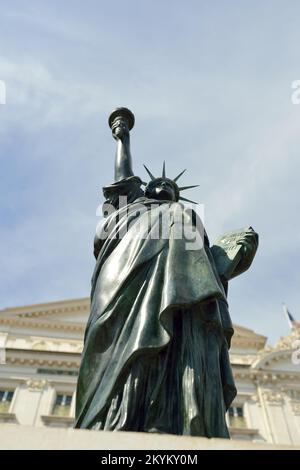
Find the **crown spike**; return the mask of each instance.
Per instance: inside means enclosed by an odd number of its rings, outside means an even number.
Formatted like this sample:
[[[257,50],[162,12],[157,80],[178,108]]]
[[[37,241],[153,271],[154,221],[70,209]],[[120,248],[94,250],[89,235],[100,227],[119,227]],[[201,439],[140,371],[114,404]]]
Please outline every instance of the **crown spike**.
[[[165,164],[165,160],[163,163],[162,176],[162,178],[166,178]]]
[[[143,165],[146,170],[152,181],[155,180],[155,177],[145,165]]]
[[[199,204],[197,202],[190,200],[186,198],[180,196],[179,199],[179,200],[183,200],[183,201],[195,204]]]
[[[179,190],[182,191],[188,189],[199,187],[199,185],[193,185],[189,186],[179,187]]]
[[[183,175],[186,170],[185,168],[180,174],[176,176],[173,180],[175,182]]]

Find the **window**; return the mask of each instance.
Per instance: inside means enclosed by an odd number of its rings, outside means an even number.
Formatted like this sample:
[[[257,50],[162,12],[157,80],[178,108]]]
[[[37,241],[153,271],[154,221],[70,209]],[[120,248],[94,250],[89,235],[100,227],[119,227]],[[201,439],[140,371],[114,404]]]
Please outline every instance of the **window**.
[[[53,369],[48,369],[38,368],[37,371],[38,374],[57,375],[63,375],[78,376],[78,370],[67,370],[57,369],[59,370]]]
[[[5,390],[0,390],[0,412],[9,412],[9,410],[12,400],[14,392],[13,391]]]
[[[70,416],[71,405],[72,399],[72,395],[57,394],[56,399],[52,412],[53,415],[58,416]]]
[[[229,420],[229,424],[231,427],[242,428],[246,428],[246,422],[244,414],[244,409],[242,405],[238,406],[233,406],[229,408],[228,412]]]

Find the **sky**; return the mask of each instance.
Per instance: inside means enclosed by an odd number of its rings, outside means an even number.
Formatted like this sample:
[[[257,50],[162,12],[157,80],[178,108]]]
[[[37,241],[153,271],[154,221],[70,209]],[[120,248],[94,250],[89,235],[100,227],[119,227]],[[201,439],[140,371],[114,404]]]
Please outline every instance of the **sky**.
[[[204,204],[206,229],[211,242],[225,232],[251,225],[260,235],[260,247],[249,271],[231,281],[229,289],[230,312],[234,323],[247,327],[267,336],[272,344],[290,331],[282,310],[282,301],[300,322],[300,220],[299,188],[300,166],[300,106],[292,103],[292,82],[300,79],[299,42],[300,1],[234,0],[141,1],[59,0],[11,0],[0,4],[0,80],[6,85],[6,104],[0,104],[0,148],[1,170],[0,201],[1,230],[0,308],[88,296],[94,263],[93,238],[97,222],[96,209],[103,200],[101,187],[112,182],[115,146],[106,120],[116,106],[127,106],[135,113],[136,123],[131,133],[131,146],[135,173],[145,179],[144,162],[155,175],[161,171],[162,161],[166,160],[167,175],[173,177],[186,167],[181,184],[200,184],[185,196]]]

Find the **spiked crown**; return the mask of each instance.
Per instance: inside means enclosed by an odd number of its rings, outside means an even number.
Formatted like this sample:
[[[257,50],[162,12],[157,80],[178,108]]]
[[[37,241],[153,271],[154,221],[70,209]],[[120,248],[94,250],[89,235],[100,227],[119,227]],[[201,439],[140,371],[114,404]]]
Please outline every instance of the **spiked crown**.
[[[167,182],[171,183],[174,188],[176,197],[176,201],[180,200],[193,203],[195,204],[197,203],[181,196],[180,195],[180,191],[185,191],[183,190],[194,188],[199,186],[200,185],[195,185],[180,187],[176,183],[179,178],[183,175],[186,170],[186,169],[177,175],[174,179],[170,179],[166,177],[165,162],[163,163],[162,176],[160,177],[155,177],[145,165],[144,166],[151,180],[150,181],[146,186],[145,191],[145,193],[160,182],[165,181],[169,181]]]

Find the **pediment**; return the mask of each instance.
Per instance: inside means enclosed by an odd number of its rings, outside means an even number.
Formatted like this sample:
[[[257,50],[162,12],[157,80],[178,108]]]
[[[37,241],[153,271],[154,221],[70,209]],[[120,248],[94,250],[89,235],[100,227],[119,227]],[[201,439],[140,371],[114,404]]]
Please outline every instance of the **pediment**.
[[[29,320],[39,320],[42,322],[53,322],[78,324],[85,325],[89,316],[90,302],[89,298],[83,298],[79,299],[75,299],[64,301],[51,302],[47,303],[30,305],[19,307],[7,308],[0,311],[0,318],[15,319],[21,319],[24,321]]]
[[[232,353],[235,350],[246,349],[250,349],[254,351],[258,351],[264,348],[266,343],[267,339],[266,337],[255,332],[251,329],[238,325],[234,325],[234,334],[232,340]]]
[[[294,347],[294,349],[285,349],[270,352],[265,354],[253,363],[252,368],[260,370],[279,372],[281,371],[295,373],[300,373],[300,346],[297,351]]]

